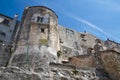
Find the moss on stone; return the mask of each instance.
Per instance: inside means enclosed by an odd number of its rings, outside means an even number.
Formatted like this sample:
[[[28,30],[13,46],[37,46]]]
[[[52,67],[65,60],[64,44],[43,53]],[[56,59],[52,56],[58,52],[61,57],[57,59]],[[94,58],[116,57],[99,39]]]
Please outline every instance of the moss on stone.
[[[39,44],[44,45],[48,45],[48,40],[46,39],[39,39]]]
[[[75,70],[73,71],[72,71],[74,75],[76,75],[80,72],[76,70]]]

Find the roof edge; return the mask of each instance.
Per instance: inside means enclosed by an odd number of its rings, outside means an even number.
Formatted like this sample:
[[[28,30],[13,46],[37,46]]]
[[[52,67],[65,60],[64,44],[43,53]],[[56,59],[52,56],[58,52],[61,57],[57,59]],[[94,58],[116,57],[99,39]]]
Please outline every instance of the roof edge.
[[[0,15],[8,18],[13,20],[13,18],[11,17],[0,13]]]
[[[28,6],[28,8],[37,7],[42,7],[47,9],[53,12],[57,17],[58,19],[58,15],[55,13],[56,12],[51,9],[45,6]]]

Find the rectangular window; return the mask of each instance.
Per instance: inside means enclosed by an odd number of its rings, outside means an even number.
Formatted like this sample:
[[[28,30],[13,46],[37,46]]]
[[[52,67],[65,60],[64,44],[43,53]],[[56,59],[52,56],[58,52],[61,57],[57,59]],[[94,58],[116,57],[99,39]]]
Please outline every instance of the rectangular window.
[[[40,17],[37,17],[37,22],[41,21],[40,20]]]
[[[43,17],[37,17],[37,22],[43,23]]]

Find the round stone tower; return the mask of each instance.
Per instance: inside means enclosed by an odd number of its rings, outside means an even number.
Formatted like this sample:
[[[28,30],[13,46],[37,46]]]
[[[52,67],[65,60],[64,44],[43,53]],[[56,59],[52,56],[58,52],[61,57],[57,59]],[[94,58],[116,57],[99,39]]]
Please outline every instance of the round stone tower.
[[[11,59],[9,63],[10,66],[16,66],[26,68],[38,69],[36,68],[40,67],[44,68],[44,70],[45,70],[49,69],[47,68],[50,62],[57,61],[57,51],[60,50],[59,40],[58,23],[58,18],[54,11],[46,7],[42,6],[33,6],[31,7],[26,7],[26,9],[24,10],[21,22],[21,24],[18,37],[19,38],[18,41],[16,50],[13,54]]]
[[[42,6],[33,6],[31,7],[26,7],[26,9],[24,11],[21,24],[21,31],[20,38],[18,42],[18,46],[25,45],[40,45],[38,46],[44,45],[48,46],[56,50],[57,52],[59,49],[59,41],[58,26],[58,17],[54,11],[46,7]]]

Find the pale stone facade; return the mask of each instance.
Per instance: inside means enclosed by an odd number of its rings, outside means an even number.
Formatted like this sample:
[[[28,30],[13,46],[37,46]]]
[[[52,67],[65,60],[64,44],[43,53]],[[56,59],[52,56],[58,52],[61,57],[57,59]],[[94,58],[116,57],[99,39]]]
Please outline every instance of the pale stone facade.
[[[24,11],[23,17],[24,16],[26,16],[22,18],[21,27],[22,27],[19,41],[18,42],[18,46],[34,45],[44,45],[44,44],[49,46],[50,47],[51,47],[56,50],[59,50],[59,39],[58,28],[57,24],[58,26],[57,16],[52,10],[46,7],[42,6],[35,6],[31,7],[27,7]]]

